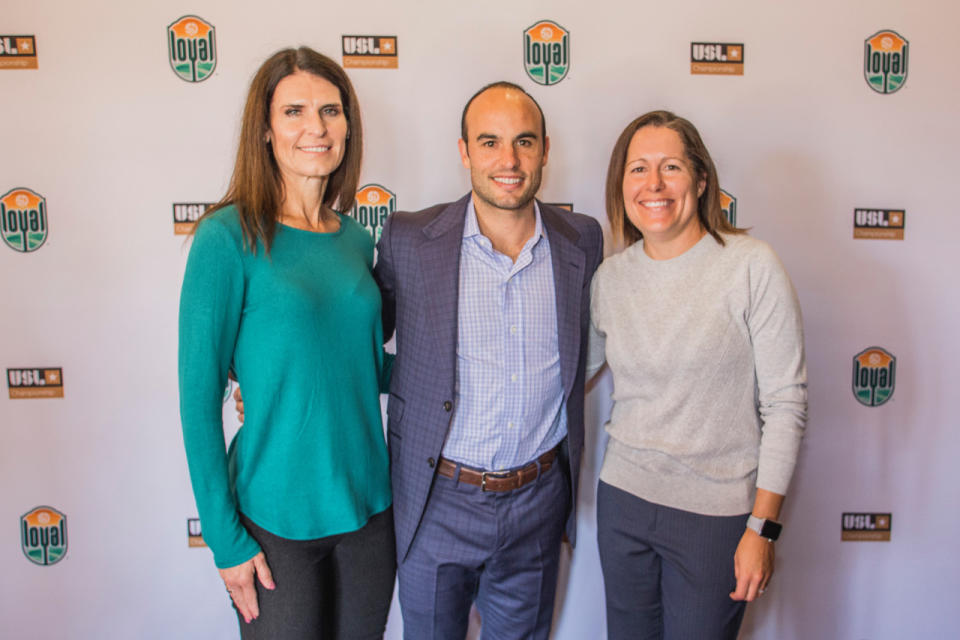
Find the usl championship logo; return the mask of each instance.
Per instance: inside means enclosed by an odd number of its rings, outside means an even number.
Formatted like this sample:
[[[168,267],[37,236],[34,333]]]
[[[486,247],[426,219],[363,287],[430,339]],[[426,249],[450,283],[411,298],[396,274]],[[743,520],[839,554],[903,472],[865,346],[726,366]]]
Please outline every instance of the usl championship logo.
[[[395,194],[379,184],[369,184],[361,187],[356,196],[356,200],[350,215],[354,218],[370,232],[375,241],[379,240],[382,231],[382,227],[388,215],[396,211],[396,198]]]
[[[691,46],[691,74],[744,75],[744,43],[723,43],[693,42]]]
[[[7,368],[7,374],[9,395],[11,399],[36,398],[60,398],[64,397],[62,374],[62,367],[54,368]]]
[[[892,513],[842,513],[842,529],[841,540],[846,541],[891,541]]]
[[[397,36],[343,35],[342,40],[342,63],[344,68],[398,68]]]
[[[173,203],[173,213],[174,235],[187,235],[191,233],[197,221],[214,203]]]
[[[569,70],[569,47],[570,35],[568,31],[555,22],[548,20],[543,20],[526,29],[523,36],[524,44],[524,65],[527,75],[535,82],[542,85],[552,85],[558,83],[565,78]]]
[[[38,69],[38,63],[34,35],[0,35],[0,69]]]
[[[169,59],[170,64],[175,73],[183,80],[194,83],[203,81],[213,73],[217,63],[215,40],[215,27],[198,16],[187,15],[170,24],[167,28]]]
[[[905,210],[867,209],[856,208],[854,212],[854,238],[863,239],[891,239],[904,240]]]
[[[187,535],[188,547],[194,548],[197,547],[205,547],[207,546],[202,536],[201,524],[199,518],[187,518]]]
[[[855,355],[853,361],[853,392],[858,401],[865,406],[872,407],[883,405],[892,397],[895,387],[896,357],[880,347],[871,347]]]
[[[864,73],[867,84],[874,90],[882,94],[892,93],[900,89],[906,81],[908,70],[909,42],[893,30],[882,30],[865,40]]]
[[[722,189],[720,191],[720,199],[721,209],[723,214],[731,225],[736,226],[736,217],[737,201],[735,197]]]
[[[4,194],[0,199],[0,228],[5,243],[14,250],[22,252],[30,252],[40,248],[48,237],[46,200],[43,196],[27,188],[15,188]]]
[[[64,514],[49,506],[41,506],[35,508],[21,517],[21,529],[22,549],[26,557],[32,562],[38,565],[45,566],[54,564],[61,560],[67,551],[66,518]]]

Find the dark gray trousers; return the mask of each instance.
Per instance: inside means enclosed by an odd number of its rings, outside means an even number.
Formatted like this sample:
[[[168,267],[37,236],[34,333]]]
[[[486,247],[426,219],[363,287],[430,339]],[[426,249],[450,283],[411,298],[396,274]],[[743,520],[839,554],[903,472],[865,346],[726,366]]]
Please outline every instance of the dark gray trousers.
[[[735,589],[734,554],[745,529],[747,514],[732,516],[706,516],[651,503],[601,481],[598,487],[597,502],[598,540],[605,588],[608,640],[735,640],[746,608],[744,603],[731,600],[729,594]]]
[[[277,588],[269,591],[256,582],[260,616],[248,625],[238,614],[242,640],[373,640],[382,638],[392,597],[396,566],[392,507],[370,518],[363,528],[353,532],[304,541],[281,538],[261,528],[241,514],[241,522],[262,547]]]

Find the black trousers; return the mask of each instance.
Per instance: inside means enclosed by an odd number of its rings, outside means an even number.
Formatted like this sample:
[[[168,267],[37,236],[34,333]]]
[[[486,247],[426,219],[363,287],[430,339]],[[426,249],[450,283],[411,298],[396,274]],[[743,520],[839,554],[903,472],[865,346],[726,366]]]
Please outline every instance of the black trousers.
[[[260,616],[248,624],[238,615],[242,640],[372,640],[382,638],[392,598],[396,567],[392,507],[370,518],[363,528],[353,532],[305,541],[281,538],[259,527],[241,513],[241,522],[262,547],[276,586],[275,590],[267,590],[256,580]]]
[[[728,595],[735,589],[734,554],[745,529],[747,514],[732,516],[706,516],[652,503],[600,481],[597,496],[598,539],[605,588],[608,638],[614,640],[736,640],[746,603],[732,600]]]

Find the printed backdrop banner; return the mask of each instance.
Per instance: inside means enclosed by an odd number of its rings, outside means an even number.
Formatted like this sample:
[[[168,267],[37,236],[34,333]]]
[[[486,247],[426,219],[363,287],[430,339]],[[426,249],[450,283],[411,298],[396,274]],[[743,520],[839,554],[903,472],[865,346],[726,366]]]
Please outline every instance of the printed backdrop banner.
[[[787,503],[774,580],[762,599],[749,607],[742,637],[768,640],[946,638],[956,633],[960,569],[955,463],[960,446],[952,373],[960,362],[956,185],[960,88],[953,50],[960,5],[944,0],[777,3],[697,0],[679,4],[551,1],[305,3],[280,0],[266,4],[207,0],[149,5],[111,0],[94,3],[41,0],[7,4],[0,19],[0,208],[3,242],[0,246],[0,364],[8,388],[0,400],[0,636],[17,639],[235,638],[237,623],[200,532],[179,427],[176,369],[178,299],[192,221],[223,194],[231,171],[244,96],[257,65],[280,47],[306,44],[344,62],[360,96],[366,132],[362,198],[354,212],[375,235],[387,214],[455,199],[470,188],[456,149],[462,105],[480,85],[503,78],[524,85],[542,104],[552,147],[540,197],[603,219],[603,187],[610,149],[625,123],[650,109],[669,108],[697,124],[718,165],[726,214],[775,247],[794,280],[804,311],[810,382],[810,428]],[[605,373],[590,389],[578,549],[565,549],[554,638],[588,640],[605,637],[602,581],[595,538],[595,490],[613,384]],[[394,607],[386,637],[400,639],[400,615]],[[227,432],[238,425],[225,404]]]

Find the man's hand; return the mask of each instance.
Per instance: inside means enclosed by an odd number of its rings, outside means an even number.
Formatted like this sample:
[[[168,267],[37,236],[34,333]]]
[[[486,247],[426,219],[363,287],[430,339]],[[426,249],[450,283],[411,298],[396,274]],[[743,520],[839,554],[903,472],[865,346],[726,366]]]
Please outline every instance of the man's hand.
[[[235,401],[235,409],[238,415],[238,419],[241,424],[244,422],[244,411],[241,390],[239,386],[238,386],[233,393],[233,397]]]

